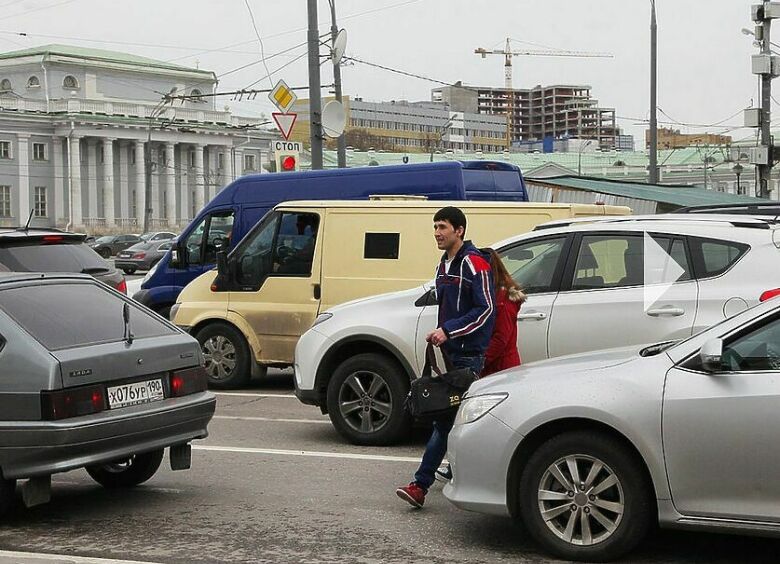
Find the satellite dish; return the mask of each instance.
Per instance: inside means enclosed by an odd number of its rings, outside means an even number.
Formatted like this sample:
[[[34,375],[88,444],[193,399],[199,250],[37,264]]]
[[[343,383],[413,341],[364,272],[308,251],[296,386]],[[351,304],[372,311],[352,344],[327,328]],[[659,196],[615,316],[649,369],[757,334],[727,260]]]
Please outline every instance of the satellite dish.
[[[325,135],[332,138],[336,138],[342,135],[346,124],[346,114],[343,105],[339,102],[335,100],[330,100],[324,107],[322,111],[322,128]]]
[[[334,65],[339,65],[343,57],[346,48],[347,40],[347,33],[345,29],[341,29],[338,33],[334,41],[331,53],[332,61]]]

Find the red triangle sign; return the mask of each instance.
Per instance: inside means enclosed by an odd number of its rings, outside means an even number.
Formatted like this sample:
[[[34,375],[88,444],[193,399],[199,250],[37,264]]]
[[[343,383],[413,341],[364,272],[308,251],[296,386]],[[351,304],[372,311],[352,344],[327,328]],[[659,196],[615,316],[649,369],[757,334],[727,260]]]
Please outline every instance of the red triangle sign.
[[[285,140],[288,140],[291,133],[297,117],[297,113],[282,113],[274,112],[272,116],[281,134]]]

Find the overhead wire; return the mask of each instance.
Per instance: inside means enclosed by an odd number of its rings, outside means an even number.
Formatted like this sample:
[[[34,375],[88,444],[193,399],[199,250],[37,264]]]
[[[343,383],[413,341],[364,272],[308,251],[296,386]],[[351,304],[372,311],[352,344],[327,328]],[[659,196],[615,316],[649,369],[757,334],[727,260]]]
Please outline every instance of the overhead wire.
[[[260,49],[261,59],[265,69],[271,87],[273,87],[273,83],[271,80],[271,73],[268,67],[265,56],[264,47],[263,41],[259,30],[257,26],[253,12],[250,5],[249,0],[245,0],[245,4],[249,13],[251,22],[259,43]]]
[[[65,0],[58,3],[31,9],[26,11],[0,17],[0,20],[3,20],[26,15],[37,12],[57,7],[74,2],[78,0]]]

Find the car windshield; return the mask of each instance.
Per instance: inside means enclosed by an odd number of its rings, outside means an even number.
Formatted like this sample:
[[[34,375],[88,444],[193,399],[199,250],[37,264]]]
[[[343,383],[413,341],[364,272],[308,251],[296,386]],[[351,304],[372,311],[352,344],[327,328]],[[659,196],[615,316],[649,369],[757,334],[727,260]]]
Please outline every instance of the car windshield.
[[[0,247],[0,262],[13,272],[88,272],[92,274],[111,271],[109,265],[93,250],[81,242],[42,245],[38,244],[29,244],[14,246]]]
[[[98,238],[95,243],[110,243],[114,240],[114,236],[105,236]]]
[[[0,307],[22,327],[50,351],[124,340],[125,336],[125,325],[123,315],[124,300],[98,283],[68,283],[55,285],[46,284],[5,289],[0,291]],[[136,339],[164,336],[177,333],[174,329],[155,316],[131,303],[130,324],[132,333]]]

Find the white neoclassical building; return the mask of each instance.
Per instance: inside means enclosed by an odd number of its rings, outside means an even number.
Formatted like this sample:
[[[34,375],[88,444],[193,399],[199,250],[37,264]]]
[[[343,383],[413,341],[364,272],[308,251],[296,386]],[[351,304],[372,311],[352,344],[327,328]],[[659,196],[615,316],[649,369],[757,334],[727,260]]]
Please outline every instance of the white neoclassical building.
[[[24,224],[32,211],[35,226],[57,226],[100,233],[114,231],[140,232],[146,207],[150,214],[149,228],[175,228],[185,225],[212,196],[241,174],[258,173],[269,158],[271,141],[278,138],[276,132],[260,129],[261,119],[240,117],[216,109],[215,96],[161,105],[163,95],[175,89],[175,94],[206,95],[214,92],[218,82],[214,73],[122,53],[59,45],[49,45],[0,55],[0,227]],[[151,178],[146,179],[145,159],[150,161]]]

